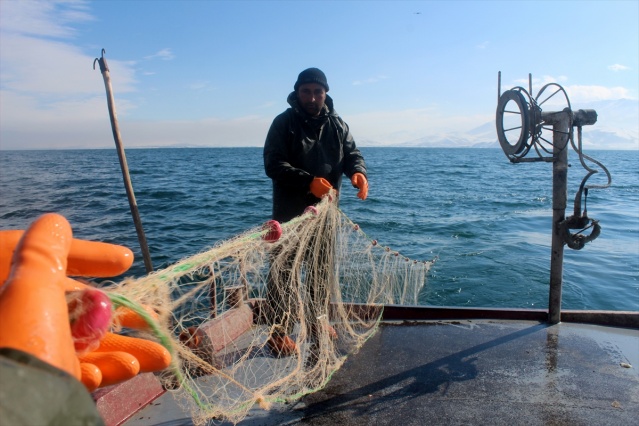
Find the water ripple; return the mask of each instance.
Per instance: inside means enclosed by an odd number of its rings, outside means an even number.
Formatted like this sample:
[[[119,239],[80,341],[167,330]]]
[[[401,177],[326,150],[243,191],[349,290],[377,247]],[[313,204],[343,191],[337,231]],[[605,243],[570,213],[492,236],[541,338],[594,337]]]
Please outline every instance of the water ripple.
[[[419,303],[434,305],[524,308],[546,308],[548,296],[552,210],[552,167],[548,164],[509,164],[500,150],[476,149],[362,148],[369,170],[369,198],[362,203],[346,178],[341,189],[340,207],[371,238],[413,259],[428,260],[438,256]],[[138,149],[126,152],[136,198],[155,267],[161,268],[262,223],[270,218],[272,182],[264,175],[261,148],[226,148],[218,149]],[[62,151],[0,151],[0,228],[22,229],[41,214],[52,210],[67,215],[77,237],[131,246],[137,258],[130,274],[143,275],[144,268],[115,150]],[[588,214],[601,221],[602,235],[581,251],[565,250],[563,308],[572,309],[639,310],[639,168],[639,152],[598,151],[595,156],[612,172],[613,184],[610,189],[589,191]],[[571,159],[567,214],[571,214],[573,197],[584,174],[575,159]]]

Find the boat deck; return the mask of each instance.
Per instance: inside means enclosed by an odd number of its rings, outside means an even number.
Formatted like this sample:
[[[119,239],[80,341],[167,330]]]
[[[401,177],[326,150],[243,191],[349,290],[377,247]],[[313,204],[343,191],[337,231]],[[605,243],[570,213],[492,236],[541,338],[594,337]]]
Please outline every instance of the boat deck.
[[[573,323],[548,324],[535,321],[488,320],[385,321],[375,335],[335,373],[324,389],[289,405],[279,405],[266,412],[255,406],[241,425],[280,425],[285,424],[330,425],[420,425],[424,424],[559,425],[639,425],[639,330],[635,329]],[[170,426],[192,425],[191,419],[180,408],[169,393],[165,393],[123,424],[127,426],[155,425]]]

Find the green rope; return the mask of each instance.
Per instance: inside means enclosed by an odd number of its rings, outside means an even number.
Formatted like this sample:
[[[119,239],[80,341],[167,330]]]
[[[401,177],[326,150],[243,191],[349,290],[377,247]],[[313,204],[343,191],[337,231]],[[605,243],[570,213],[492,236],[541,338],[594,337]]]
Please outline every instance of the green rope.
[[[162,345],[168,350],[172,357],[171,366],[172,371],[178,379],[180,385],[183,386],[192,397],[200,408],[206,409],[207,407],[200,399],[196,391],[189,386],[186,379],[180,370],[176,360],[176,354],[170,337],[164,333],[155,319],[140,305],[119,294],[109,293],[108,295],[113,305],[117,307],[120,306],[130,309],[142,317],[149,326],[154,334],[159,340]]]
[[[167,280],[170,273],[179,273],[188,271],[202,264],[204,260],[207,260],[211,257],[210,250],[202,254],[193,256],[182,263],[178,263],[163,270],[163,274],[159,276],[160,280]],[[312,212],[307,212],[290,220],[281,225],[283,229],[292,227],[314,215]],[[262,229],[258,231],[248,234],[237,241],[241,243],[261,238],[270,232],[270,229]]]

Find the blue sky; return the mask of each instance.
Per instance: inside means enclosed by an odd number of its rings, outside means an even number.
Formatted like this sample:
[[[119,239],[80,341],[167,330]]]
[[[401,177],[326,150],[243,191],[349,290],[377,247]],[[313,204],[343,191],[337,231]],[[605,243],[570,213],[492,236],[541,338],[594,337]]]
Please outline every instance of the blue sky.
[[[502,71],[502,91],[517,85],[528,87],[528,73],[532,73],[535,91],[548,82],[560,83],[567,91],[574,108],[588,108],[591,103],[606,100],[639,98],[639,1],[287,1],[110,1],[36,1],[0,0],[0,149],[113,147],[102,75],[91,67],[104,47],[110,69],[122,139],[126,147],[182,145],[203,146],[261,146],[272,119],[287,107],[286,99],[300,70],[315,65],[326,72],[337,112],[348,122],[357,141],[396,144],[425,137],[470,130],[494,120],[497,97],[497,72]]]

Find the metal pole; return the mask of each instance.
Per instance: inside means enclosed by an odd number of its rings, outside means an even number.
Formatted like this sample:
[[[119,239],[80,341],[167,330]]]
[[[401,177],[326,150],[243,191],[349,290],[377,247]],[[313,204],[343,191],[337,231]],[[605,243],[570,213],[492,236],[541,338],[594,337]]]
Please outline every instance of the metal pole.
[[[542,113],[542,119],[545,123],[553,125],[553,204],[552,237],[549,299],[549,323],[556,324],[561,321],[561,309],[564,241],[559,232],[559,225],[565,218],[565,213],[567,202],[568,145],[572,114],[569,108],[561,112],[554,112]]]
[[[107,62],[104,56],[105,51],[103,48],[101,58],[94,60],[94,68],[95,66],[95,61],[98,61],[105,85],[112,130],[120,163],[122,173],[130,208],[132,214],[143,256],[146,272],[149,273],[153,271],[153,268],[149,251],[143,228],[141,222],[127,164],[126,158],[121,140],[121,138],[115,110],[115,105]]]
[[[531,95],[532,97],[532,73],[529,73],[529,92]]]

